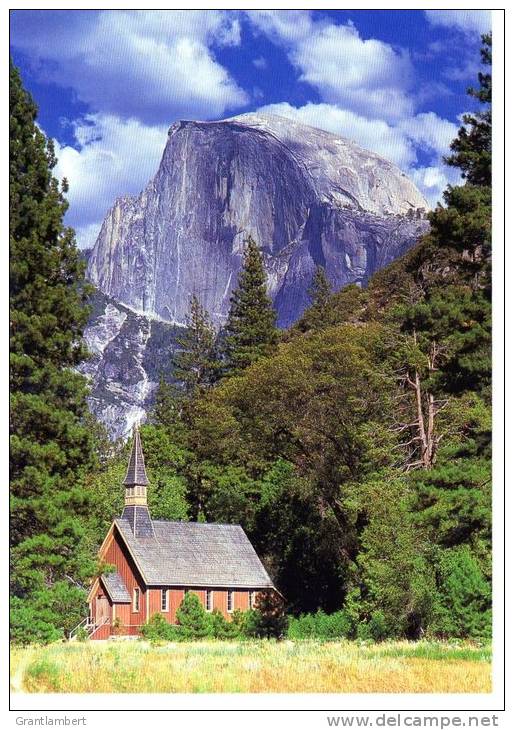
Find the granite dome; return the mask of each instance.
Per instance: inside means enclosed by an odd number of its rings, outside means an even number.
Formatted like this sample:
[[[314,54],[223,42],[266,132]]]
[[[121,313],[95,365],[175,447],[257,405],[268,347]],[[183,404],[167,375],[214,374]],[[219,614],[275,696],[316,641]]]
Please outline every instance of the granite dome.
[[[429,206],[412,182],[395,165],[341,137],[275,115],[247,114],[216,122],[183,121],[172,124],[159,169],[140,196],[118,198],[106,217],[89,260],[88,276],[101,291],[136,311],[177,324],[185,324],[191,293],[195,293],[219,325],[224,321],[240,267],[245,237],[252,234],[264,253],[269,291],[278,313],[279,324],[286,327],[296,320],[308,303],[307,289],[317,264],[323,264],[335,290],[351,282],[365,283],[370,275],[406,251],[428,227],[423,215]]]

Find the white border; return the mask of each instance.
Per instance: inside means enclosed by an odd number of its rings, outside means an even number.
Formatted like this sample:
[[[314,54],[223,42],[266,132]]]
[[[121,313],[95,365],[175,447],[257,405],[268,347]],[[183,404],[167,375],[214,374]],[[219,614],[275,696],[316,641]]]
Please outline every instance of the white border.
[[[494,323],[494,482],[494,689],[490,695],[403,694],[329,695],[104,695],[12,695],[12,709],[31,711],[65,711],[82,714],[82,710],[117,710],[116,714],[92,713],[88,715],[90,726],[131,728],[141,723],[140,715],[134,715],[133,710],[174,710],[172,723],[179,727],[197,728],[215,722],[215,715],[206,715],[198,710],[239,710],[231,716],[231,722],[243,721],[248,728],[261,728],[263,722],[272,727],[287,726],[297,728],[327,727],[326,715],[350,712],[417,711],[430,710],[429,714],[456,711],[498,712],[503,704],[503,533],[503,416],[504,410],[503,317],[503,236],[504,232],[503,213],[503,108],[503,12],[490,2],[455,2],[448,5],[453,9],[493,9],[494,57],[494,173],[493,177]],[[8,365],[4,357],[1,362],[4,387],[1,391],[3,413],[8,412]],[[186,9],[184,4],[165,3],[157,0],[150,5],[157,9]],[[3,464],[7,465],[8,427],[5,419],[2,443]],[[141,7],[140,3],[112,1],[106,7],[117,9]],[[5,236],[3,245],[0,249],[2,272],[8,272],[8,255]],[[198,4],[188,4],[187,9],[217,9],[217,5],[208,1]],[[12,1],[9,9],[34,9],[34,3]],[[7,496],[4,496],[3,520],[4,536],[8,534]],[[356,0],[350,6],[354,9],[382,9]],[[250,712],[265,710],[288,710],[287,714],[260,715]],[[106,6],[93,2],[81,2],[80,8],[101,9]],[[296,8],[312,9],[313,3],[299,0],[292,5]],[[4,171],[8,160],[7,131],[4,127]],[[229,0],[221,5],[225,9],[239,9],[242,4]],[[63,9],[62,3],[50,0],[43,6],[49,9]],[[4,188],[4,226],[7,227],[8,215],[7,193]],[[513,489],[507,491],[508,514],[512,515]],[[2,606],[2,626],[8,626],[7,609],[5,600]],[[396,3],[386,9],[413,9],[409,3]],[[513,548],[513,529],[506,534],[508,548]],[[1,30],[5,35],[5,47],[8,47],[8,24],[4,23]],[[2,576],[7,586],[8,566],[4,559]],[[512,616],[512,592],[509,584],[507,598]],[[7,312],[7,285],[1,288]],[[3,668],[6,688],[8,677],[8,667],[4,661]],[[247,2],[244,7],[259,9],[259,3]],[[13,714],[7,717],[9,725],[15,727]],[[507,304],[514,304],[511,286]],[[290,5],[279,3],[273,7],[287,9]],[[510,246],[514,245],[514,236],[509,236]],[[160,721],[159,716],[152,716],[152,722]],[[8,336],[8,321],[5,325],[6,341]],[[510,46],[507,59],[512,62]],[[7,124],[8,114],[7,110],[3,117]],[[6,93],[5,110],[9,106]],[[304,713],[316,709],[319,713]],[[507,265],[512,261],[509,253]],[[164,716],[161,721],[171,721]],[[511,17],[507,14],[507,26]]]

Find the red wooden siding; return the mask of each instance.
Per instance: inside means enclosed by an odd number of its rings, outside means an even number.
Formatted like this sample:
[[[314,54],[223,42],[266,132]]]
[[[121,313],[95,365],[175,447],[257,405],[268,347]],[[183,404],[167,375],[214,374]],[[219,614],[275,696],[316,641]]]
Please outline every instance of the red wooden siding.
[[[171,623],[177,623],[176,613],[184,597],[185,592],[185,588],[168,588],[168,611],[161,611],[161,594],[162,588],[155,588],[151,587],[149,601],[150,608],[149,617],[156,613],[160,613]],[[229,621],[233,613],[227,611],[227,597],[228,589],[212,589],[212,610],[218,609]],[[245,611],[249,609],[249,591],[245,590],[233,590],[233,610],[238,610]],[[202,588],[190,587],[190,592],[198,596],[202,606],[206,609],[206,595],[207,589]]]
[[[113,534],[105,546],[100,556],[103,561],[115,566],[117,571],[122,578],[132,600],[134,588],[139,588],[140,592],[139,609],[138,613],[132,610],[132,603],[116,604],[113,618],[113,611],[111,605],[111,625],[118,617],[125,628],[138,626],[146,622],[147,615],[146,610],[146,587],[133,560],[115,528]],[[106,594],[100,583],[91,599],[91,614],[96,620],[96,597],[99,593]],[[101,638],[95,634],[94,638]]]
[[[130,554],[115,527],[113,533],[106,543],[100,555],[102,560],[115,566],[125,584],[132,600],[134,588],[139,588],[140,592],[139,612],[133,612],[131,603],[117,603],[113,605],[101,582],[98,581],[90,601],[91,615],[96,621],[96,599],[101,596],[107,596],[111,621],[109,626],[103,627],[93,634],[93,639],[104,639],[113,634],[137,634],[141,625],[145,623],[154,613],[161,613],[169,623],[177,623],[176,613],[185,595],[185,587],[146,587]],[[245,611],[249,609],[249,590],[236,589],[232,590],[232,612],[228,611],[227,597],[229,588],[212,588],[212,610],[218,610],[230,621],[234,610]],[[206,589],[192,586],[188,590],[197,595],[202,605],[206,607]],[[162,589],[167,589],[168,599],[167,611],[161,611],[161,593]],[[121,626],[115,627],[118,618]]]
[[[134,588],[140,588],[139,612],[132,611],[132,605],[129,606],[130,616],[130,624],[139,625],[146,622],[146,590],[145,585],[133,560],[115,528],[113,535],[113,539],[106,548],[101,558],[107,563],[115,565],[127,588],[129,594],[132,600]]]

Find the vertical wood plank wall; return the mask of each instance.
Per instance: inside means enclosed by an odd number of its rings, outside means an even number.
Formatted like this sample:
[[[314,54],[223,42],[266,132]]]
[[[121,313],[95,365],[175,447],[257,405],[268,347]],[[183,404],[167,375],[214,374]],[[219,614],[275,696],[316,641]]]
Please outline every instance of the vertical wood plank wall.
[[[161,611],[161,590],[166,586],[146,588],[135,564],[118,534],[115,527],[111,540],[106,546],[101,558],[107,563],[114,565],[122,578],[132,599],[134,588],[140,588],[140,601],[139,612],[133,612],[131,603],[116,603],[113,610],[112,600],[108,599],[111,613],[111,625],[117,618],[125,628],[124,633],[137,633],[137,628],[144,623],[155,613],[160,613],[171,623],[177,623],[176,614],[185,594],[185,588],[167,588],[168,594],[168,611]],[[220,611],[226,619],[230,620],[233,614],[227,610],[227,600],[228,588],[212,589],[212,610],[216,609]],[[233,589],[233,610],[245,611],[249,609],[249,590]],[[100,582],[91,599],[91,615],[96,620],[96,596],[101,595],[107,595]],[[206,588],[190,587],[190,591],[197,595],[203,607],[206,608]],[[112,633],[112,626],[100,631],[93,638],[107,638],[108,634]],[[147,599],[148,601],[148,617],[147,614]]]
[[[171,623],[176,623],[176,613],[185,595],[185,588],[168,588],[168,611],[161,611],[161,592],[162,588],[151,588],[149,601],[150,609],[149,614],[150,618],[154,613],[161,613]],[[212,610],[217,609],[224,615],[224,617],[230,620],[232,613],[227,611],[227,595],[228,589],[212,589]],[[249,609],[249,591],[243,590],[233,590],[233,610],[238,610],[245,611]],[[206,589],[190,588],[190,592],[198,596],[202,606],[206,609]]]
[[[128,604],[116,604],[116,616],[127,626],[134,625],[138,626],[146,622],[146,589],[138,570],[133,560],[122,542],[118,537],[116,527],[113,533],[113,538],[106,548],[102,556],[104,562],[115,565],[118,572],[122,578],[128,591],[129,595],[132,601],[134,588],[140,588],[139,612],[132,611],[132,603]]]

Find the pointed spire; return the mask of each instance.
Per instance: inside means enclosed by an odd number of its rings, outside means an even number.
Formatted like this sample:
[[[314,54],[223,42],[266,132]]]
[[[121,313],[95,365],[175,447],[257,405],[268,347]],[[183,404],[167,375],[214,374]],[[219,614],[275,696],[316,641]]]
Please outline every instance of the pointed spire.
[[[123,483],[126,487],[139,486],[147,486],[149,483],[146,473],[143,453],[138,425],[134,426],[132,449],[126,475]]]

